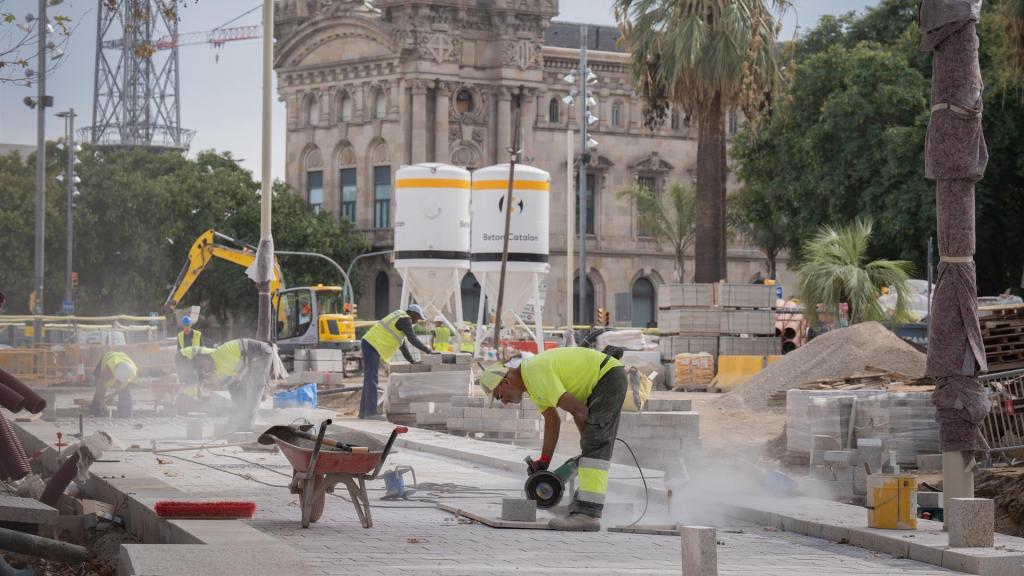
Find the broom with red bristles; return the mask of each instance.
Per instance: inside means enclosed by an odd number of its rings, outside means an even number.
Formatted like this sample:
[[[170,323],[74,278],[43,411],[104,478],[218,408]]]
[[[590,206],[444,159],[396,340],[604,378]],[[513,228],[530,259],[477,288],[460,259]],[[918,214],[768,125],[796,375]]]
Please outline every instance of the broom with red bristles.
[[[155,504],[154,508],[159,517],[174,519],[248,519],[253,517],[256,509],[256,503],[249,501],[160,501]]]

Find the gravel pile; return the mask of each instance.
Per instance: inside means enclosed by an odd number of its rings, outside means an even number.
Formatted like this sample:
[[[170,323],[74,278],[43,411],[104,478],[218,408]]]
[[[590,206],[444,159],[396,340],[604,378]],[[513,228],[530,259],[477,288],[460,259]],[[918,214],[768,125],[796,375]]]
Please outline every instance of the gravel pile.
[[[768,397],[777,391],[790,389],[814,380],[845,378],[863,372],[867,366],[901,373],[913,379],[923,377],[925,371],[926,355],[916,350],[878,322],[867,322],[823,334],[769,366],[727,395],[740,398],[748,409],[759,410],[767,408]]]

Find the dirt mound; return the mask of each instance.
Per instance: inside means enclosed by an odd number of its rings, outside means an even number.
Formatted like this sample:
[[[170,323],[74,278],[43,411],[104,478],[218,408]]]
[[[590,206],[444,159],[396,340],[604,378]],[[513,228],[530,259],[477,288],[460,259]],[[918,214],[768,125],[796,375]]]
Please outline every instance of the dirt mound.
[[[924,375],[926,356],[901,339],[879,323],[868,322],[828,332],[814,339],[766,368],[728,395],[741,398],[749,410],[767,409],[768,397],[775,392],[788,389],[816,380],[848,377],[861,372],[868,366],[901,373],[911,378],[919,378]]]

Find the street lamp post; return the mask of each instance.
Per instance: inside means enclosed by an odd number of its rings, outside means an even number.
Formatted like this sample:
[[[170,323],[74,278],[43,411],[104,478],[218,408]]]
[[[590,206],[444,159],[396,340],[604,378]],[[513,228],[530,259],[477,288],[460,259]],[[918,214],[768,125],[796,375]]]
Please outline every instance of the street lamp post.
[[[588,136],[588,127],[598,121],[598,117],[590,112],[590,107],[596,104],[587,86],[596,83],[599,78],[588,68],[587,59],[588,27],[583,25],[581,31],[580,59],[578,72],[568,74],[562,79],[569,84],[579,83],[578,87],[574,86],[569,95],[562,99],[568,106],[572,106],[577,96],[580,101],[579,127],[580,133],[580,142],[579,169],[577,181],[577,189],[579,213],[578,220],[579,247],[578,252],[578,286],[577,301],[579,322],[585,322],[587,304],[586,299],[587,280],[586,267],[586,245],[588,200],[587,195],[587,178],[586,167],[589,163],[590,153],[599,143]]]
[[[46,166],[45,131],[45,116],[47,104],[46,91],[46,49],[48,20],[47,15],[47,0],[38,0],[37,31],[38,44],[37,55],[37,135],[35,221],[34,272],[35,279],[34,288],[35,304],[32,313],[39,317],[43,312],[44,282],[45,187]],[[41,327],[37,321],[33,337],[37,342],[41,335]]]
[[[272,195],[273,191],[272,170],[272,82],[274,27],[274,10],[275,2],[265,1],[263,7],[263,36],[262,51],[263,63],[262,76],[261,181],[260,242],[258,249],[257,275],[259,296],[257,339],[266,342],[271,341],[271,325],[272,319],[270,285],[270,280],[273,275],[274,252],[272,234]]]
[[[74,141],[74,120],[77,115],[72,108],[67,111],[61,112],[55,116],[65,119],[65,142],[67,157],[66,177],[67,181],[66,252],[66,280],[65,303],[71,303],[73,312],[73,284],[72,280],[73,274],[73,215],[75,190],[77,183],[77,178],[75,174],[75,161],[76,145]]]

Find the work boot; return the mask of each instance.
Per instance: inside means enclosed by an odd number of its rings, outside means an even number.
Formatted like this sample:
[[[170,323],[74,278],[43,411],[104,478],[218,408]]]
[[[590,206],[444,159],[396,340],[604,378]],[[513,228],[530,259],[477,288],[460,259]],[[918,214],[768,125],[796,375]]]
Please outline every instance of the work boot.
[[[556,530],[569,531],[595,532],[600,530],[600,519],[595,517],[583,514],[573,513],[568,516],[563,518],[554,518],[549,521],[549,527]]]

